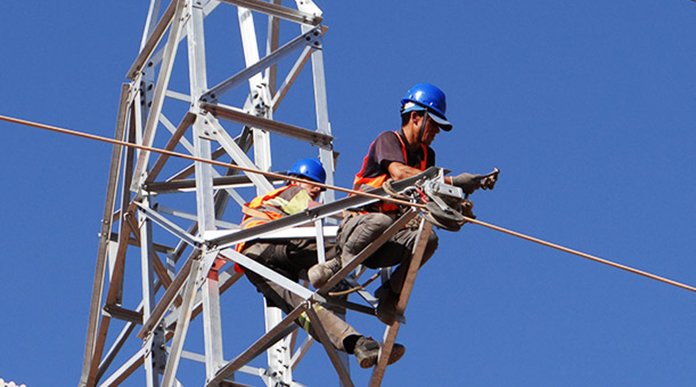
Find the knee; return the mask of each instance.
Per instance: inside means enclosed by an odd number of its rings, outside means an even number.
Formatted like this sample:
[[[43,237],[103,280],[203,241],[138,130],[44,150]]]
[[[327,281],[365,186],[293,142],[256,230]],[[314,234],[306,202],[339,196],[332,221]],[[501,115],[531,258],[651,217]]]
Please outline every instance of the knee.
[[[371,240],[382,234],[393,222],[389,216],[381,213],[369,213],[361,216],[356,222],[354,227],[349,232],[349,238],[354,241],[367,239]]]
[[[372,230],[380,233],[387,229],[393,222],[392,218],[382,213],[372,213],[367,215],[366,215],[362,222],[364,226],[368,227]]]

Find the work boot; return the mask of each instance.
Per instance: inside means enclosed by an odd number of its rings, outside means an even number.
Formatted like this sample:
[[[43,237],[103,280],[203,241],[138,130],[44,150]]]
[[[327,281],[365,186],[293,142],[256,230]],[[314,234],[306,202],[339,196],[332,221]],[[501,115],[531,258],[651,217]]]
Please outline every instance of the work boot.
[[[399,295],[392,290],[388,283],[386,283],[378,288],[374,293],[378,300],[378,305],[376,310],[376,314],[380,321],[381,321],[387,325],[393,325],[396,320],[397,315],[396,308],[399,299]]]
[[[318,289],[327,283],[329,279],[339,271],[342,267],[342,263],[340,257],[335,258],[330,260],[323,263],[316,264],[309,269],[307,274],[310,282],[316,290]]]
[[[361,368],[369,368],[374,366],[377,362],[379,358],[379,355],[382,344],[369,337],[361,337],[357,342],[355,346],[354,353]],[[390,365],[399,360],[405,353],[405,347],[399,343],[394,343],[387,365]]]

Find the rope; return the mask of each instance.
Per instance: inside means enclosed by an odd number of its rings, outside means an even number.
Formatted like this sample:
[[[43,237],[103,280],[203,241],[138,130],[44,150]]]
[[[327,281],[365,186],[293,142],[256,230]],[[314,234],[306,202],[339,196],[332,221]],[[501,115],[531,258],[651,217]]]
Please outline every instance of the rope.
[[[206,159],[162,149],[144,146],[118,140],[29,121],[0,115],[0,120],[13,123],[37,128],[117,145],[124,146],[181,158],[196,162],[201,162],[245,172],[258,174],[276,179],[312,184],[320,187],[350,194],[363,196],[397,204],[425,209],[425,205],[392,198],[386,198],[365,192],[348,189],[290,176],[243,167],[233,164]],[[555,249],[619,269],[687,290],[696,292],[696,288],[685,284],[617,263],[591,255],[507,229],[464,216],[465,221],[474,224]]]
[[[364,289],[381,275],[381,274],[378,270],[378,272],[372,275],[364,284],[356,286],[352,288],[341,291],[332,292],[328,292],[328,296],[338,297],[347,295]]]

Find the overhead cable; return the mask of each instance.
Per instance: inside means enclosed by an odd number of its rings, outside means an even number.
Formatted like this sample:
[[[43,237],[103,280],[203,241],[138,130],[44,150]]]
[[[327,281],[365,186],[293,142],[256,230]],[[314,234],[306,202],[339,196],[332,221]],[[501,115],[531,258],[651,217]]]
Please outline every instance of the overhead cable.
[[[393,203],[425,209],[425,205],[394,198],[387,198],[366,192],[349,189],[276,173],[257,170],[219,161],[201,158],[168,150],[145,146],[123,141],[53,126],[16,118],[0,115],[0,120],[13,123],[103,142],[119,145],[181,158],[196,162],[201,162],[249,173],[255,173],[271,178],[311,184],[323,188],[350,194],[363,196]],[[696,292],[696,288],[685,284],[617,263],[575,250],[507,229],[464,216],[464,219],[468,222],[545,246],[616,268],[687,290]]]

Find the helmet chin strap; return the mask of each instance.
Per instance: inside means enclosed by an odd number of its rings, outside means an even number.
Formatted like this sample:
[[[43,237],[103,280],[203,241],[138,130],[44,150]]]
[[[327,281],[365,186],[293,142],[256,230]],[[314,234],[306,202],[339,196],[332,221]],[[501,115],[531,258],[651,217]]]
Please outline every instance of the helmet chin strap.
[[[423,136],[425,129],[426,124],[429,117],[429,114],[427,108],[424,113],[421,127],[419,131],[418,139],[419,143],[423,144]]]

